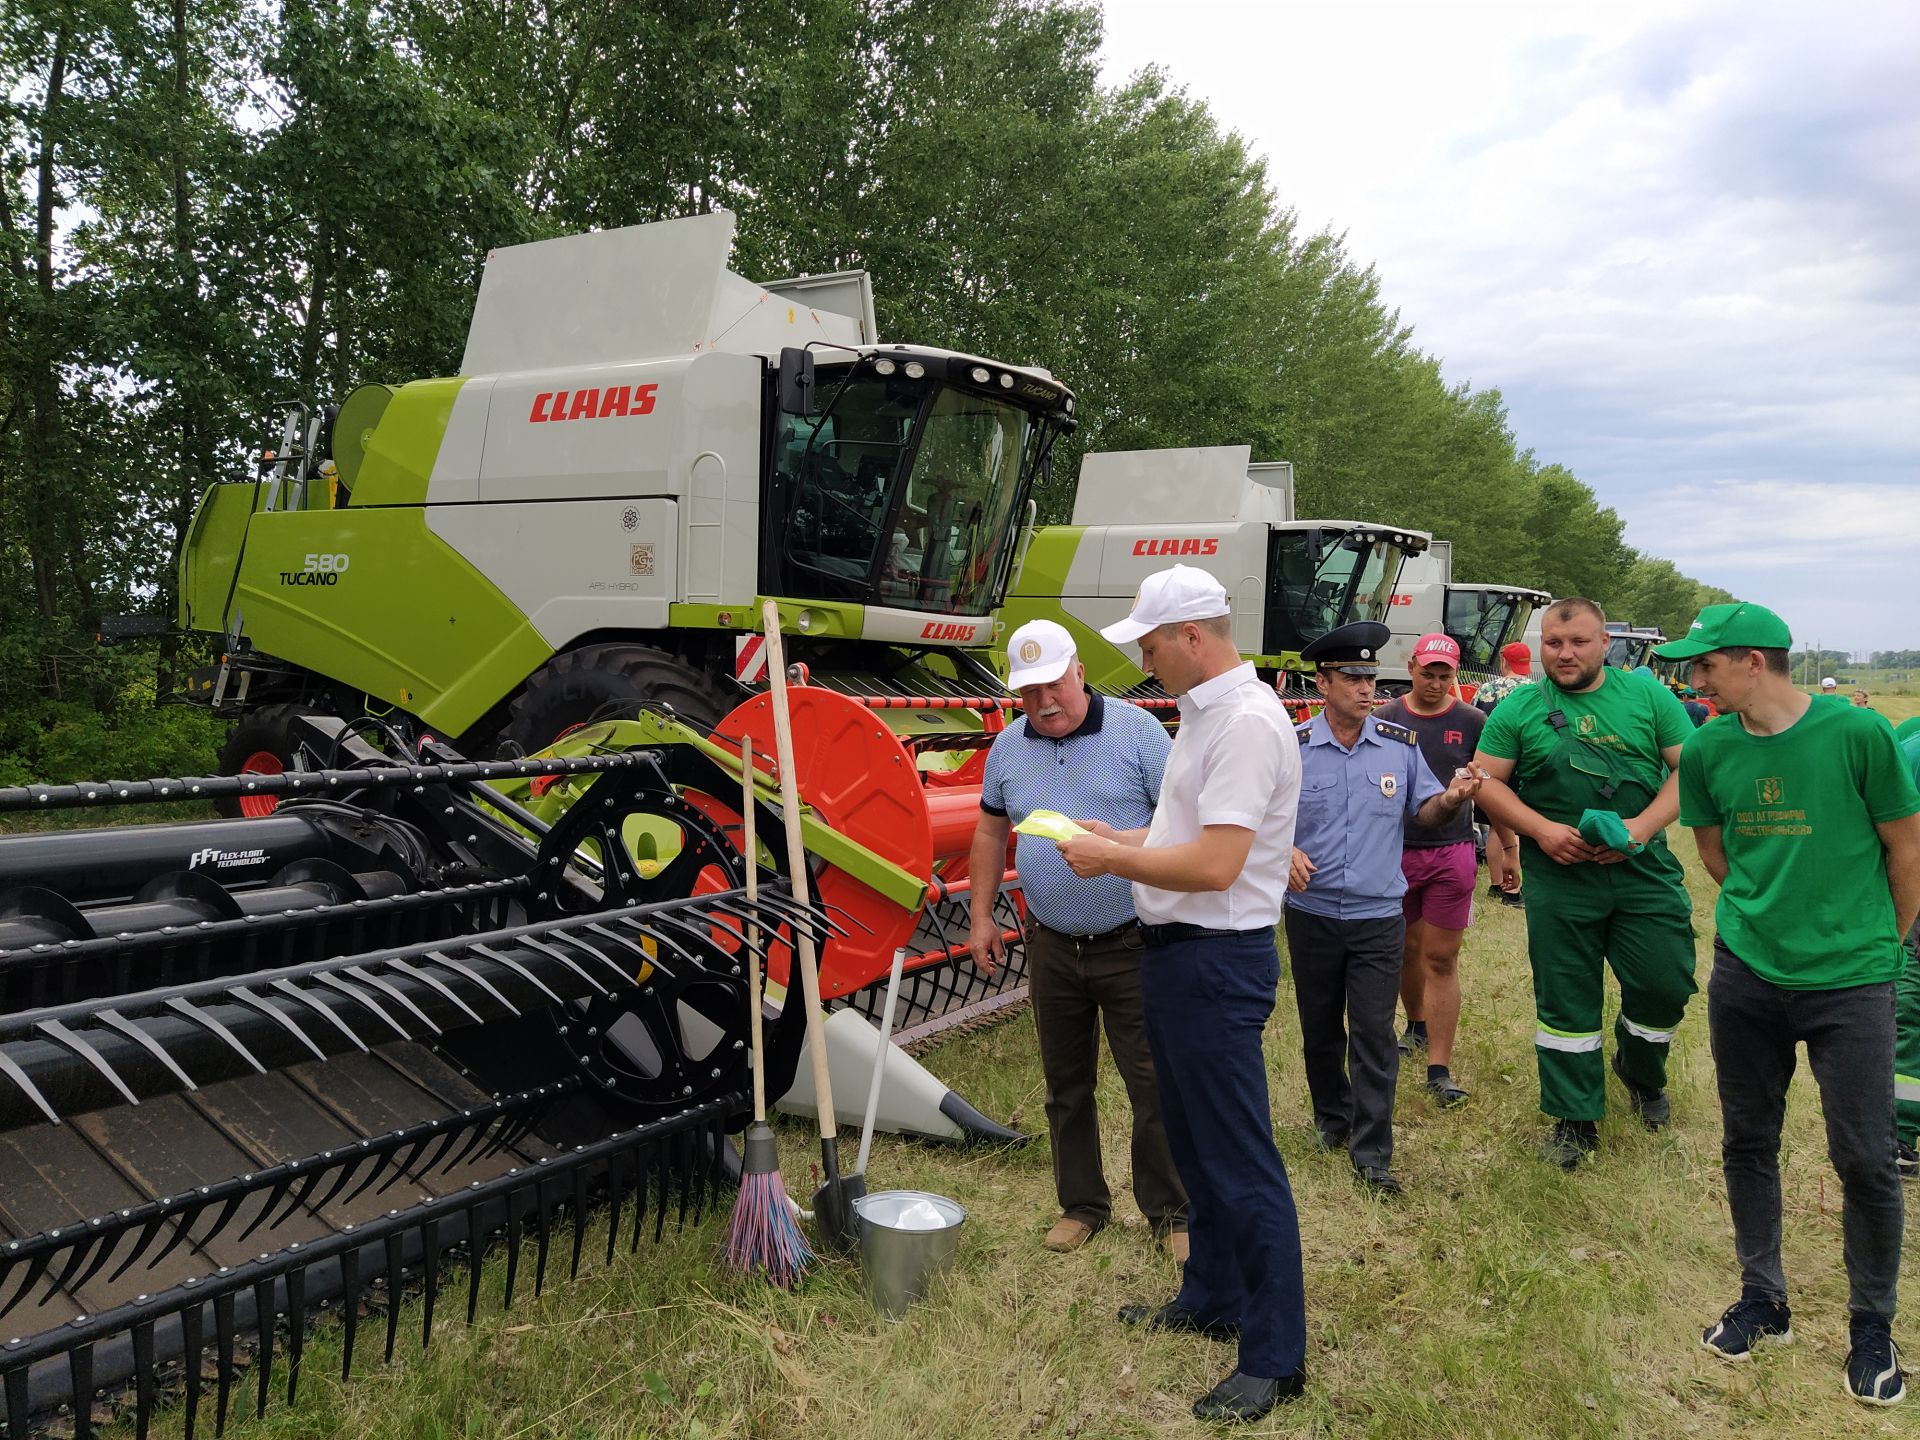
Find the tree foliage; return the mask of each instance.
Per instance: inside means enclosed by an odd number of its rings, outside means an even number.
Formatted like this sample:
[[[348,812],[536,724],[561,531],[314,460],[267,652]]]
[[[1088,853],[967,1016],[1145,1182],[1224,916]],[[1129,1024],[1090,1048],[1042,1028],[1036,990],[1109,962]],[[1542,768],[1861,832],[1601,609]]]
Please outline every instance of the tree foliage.
[[[1084,450],[1237,443],[1297,463],[1301,510],[1424,527],[1454,541],[1455,576],[1592,596],[1623,617],[1677,631],[1708,592],[1666,562],[1628,549],[1619,517],[1571,472],[1518,446],[1499,392],[1451,383],[1336,233],[1303,234],[1258,155],[1157,70],[1110,88],[1098,82],[1099,12],[1083,0],[122,0],[11,0],[0,19],[0,714],[66,701],[110,716],[190,660],[164,646],[157,673],[92,644],[101,615],[172,609],[173,557],[200,489],[245,466],[284,401],[341,399],[355,384],[453,371],[486,251],[501,243],[729,207],[741,217],[735,268],[759,277],[862,267],[874,273],[882,334],[1050,367],[1080,394],[1082,425],[1041,498],[1043,517],[1062,518]]]

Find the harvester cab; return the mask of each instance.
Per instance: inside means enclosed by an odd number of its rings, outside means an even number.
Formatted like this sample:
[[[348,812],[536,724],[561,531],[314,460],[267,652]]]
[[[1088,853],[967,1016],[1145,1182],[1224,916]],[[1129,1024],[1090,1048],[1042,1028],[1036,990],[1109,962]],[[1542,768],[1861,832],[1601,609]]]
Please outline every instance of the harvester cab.
[[[1605,662],[1610,667],[1633,670],[1649,663],[1653,649],[1665,641],[1665,635],[1657,629],[1636,626],[1629,622],[1609,621],[1606,627],[1609,635]]]
[[[917,656],[989,639],[1036,480],[1057,437],[1073,427],[1074,396],[1045,371],[932,348],[876,342],[871,286],[862,272],[757,285],[727,270],[735,219],[719,213],[502,248],[488,256],[458,376],[358,388],[334,411],[295,412],[251,482],[210,486],[192,522],[179,564],[179,626],[220,637],[224,659],[196,693],[240,721],[222,768],[268,772],[291,761],[284,727],[300,709],[405,716],[472,753],[534,753],[569,727],[653,701],[710,724],[737,698],[734,676],[754,677],[760,598],[779,597],[792,652],[825,684],[843,668],[912,690]]]
[[[1082,462],[1071,525],[1040,527],[1021,563],[1001,615],[1006,631],[1035,617],[1056,620],[1074,634],[1091,683],[1105,690],[1128,692],[1147,682],[1135,655],[1104,640],[1098,630],[1125,615],[1146,576],[1176,562],[1207,569],[1221,580],[1231,598],[1236,646],[1267,678],[1281,680],[1300,667],[1299,650],[1312,639],[1350,620],[1386,620],[1403,562],[1425,550],[1430,537],[1407,527],[1346,520],[1300,520],[1294,514],[1292,465],[1287,461],[1252,463],[1250,446],[1089,453]]]
[[[1421,634],[1445,633],[1461,647],[1460,675],[1463,685],[1472,685],[1496,673],[1498,652],[1505,645],[1523,637],[1536,610],[1550,602],[1547,593],[1528,587],[1492,584],[1459,584],[1452,581],[1451,542],[1436,539],[1425,554],[1409,562],[1403,571],[1390,616],[1393,637],[1381,656],[1381,689],[1388,694],[1403,691],[1408,683],[1406,668],[1415,643]]]

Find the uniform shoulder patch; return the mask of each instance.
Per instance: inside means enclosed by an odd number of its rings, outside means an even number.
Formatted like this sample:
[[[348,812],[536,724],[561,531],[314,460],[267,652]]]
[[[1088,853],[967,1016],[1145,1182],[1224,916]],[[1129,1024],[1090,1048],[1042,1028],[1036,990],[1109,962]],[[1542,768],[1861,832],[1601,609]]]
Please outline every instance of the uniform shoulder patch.
[[[1374,724],[1377,733],[1383,737],[1409,745],[1417,745],[1417,737],[1410,729],[1392,722],[1375,719]]]
[[[1312,718],[1297,723],[1294,728],[1297,736],[1303,737],[1307,735],[1311,729],[1313,724]]]

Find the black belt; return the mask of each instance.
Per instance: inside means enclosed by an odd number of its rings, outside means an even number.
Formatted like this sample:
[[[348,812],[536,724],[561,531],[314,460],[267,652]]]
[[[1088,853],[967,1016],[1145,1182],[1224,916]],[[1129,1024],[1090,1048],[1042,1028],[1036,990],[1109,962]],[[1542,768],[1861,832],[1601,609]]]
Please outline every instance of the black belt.
[[[1243,936],[1270,933],[1269,926],[1246,930],[1218,929],[1182,923],[1144,924],[1139,927],[1144,940],[1151,945],[1165,945],[1181,941],[1214,938],[1238,938]]]
[[[1106,931],[1084,934],[1063,931],[1030,917],[1031,923],[1036,927],[1065,940],[1081,945],[1122,935],[1137,925],[1137,921],[1131,919]]]

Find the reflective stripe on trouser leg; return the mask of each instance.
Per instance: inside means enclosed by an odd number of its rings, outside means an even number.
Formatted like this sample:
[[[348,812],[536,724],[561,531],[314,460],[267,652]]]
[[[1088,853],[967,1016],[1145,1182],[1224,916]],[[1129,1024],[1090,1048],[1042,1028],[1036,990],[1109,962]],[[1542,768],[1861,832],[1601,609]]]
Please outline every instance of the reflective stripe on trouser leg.
[[[1597,1031],[1580,1034],[1571,1034],[1540,1025],[1536,1031],[1535,1044],[1539,1048],[1573,1054],[1599,1051],[1601,1047],[1601,1032]]]
[[[1560,1119],[1597,1121],[1605,1111],[1603,1058],[1601,1053],[1603,942],[1611,896],[1603,878],[1575,873],[1598,871],[1598,866],[1560,867],[1544,859],[1528,873],[1526,891],[1529,957],[1533,972],[1537,1021],[1536,1050],[1543,1112]]]
[[[1896,1044],[1895,1073],[1896,1128],[1903,1140],[1910,1145],[1920,1133],[1920,957],[1913,953],[1916,935],[1920,935],[1920,925],[1909,938],[1909,958],[1895,985]]]

